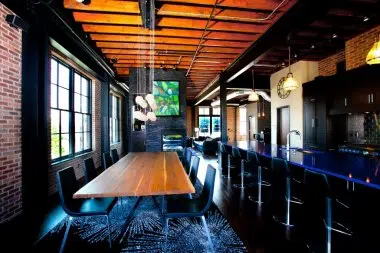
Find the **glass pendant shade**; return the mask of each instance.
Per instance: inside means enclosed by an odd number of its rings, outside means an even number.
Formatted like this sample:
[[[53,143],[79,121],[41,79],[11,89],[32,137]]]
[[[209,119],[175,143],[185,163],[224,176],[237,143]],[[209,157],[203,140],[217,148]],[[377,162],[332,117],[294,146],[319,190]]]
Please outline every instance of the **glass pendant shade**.
[[[375,43],[367,55],[366,59],[366,63],[370,65],[375,64],[380,64],[380,37],[379,35],[379,40]]]
[[[154,96],[151,94],[147,94],[145,98],[145,99],[148,103],[152,110],[154,111],[158,109],[156,102],[155,104]]]
[[[139,111],[134,111],[133,114],[135,118],[141,121],[147,121],[148,119],[147,114],[146,116],[143,112]]]
[[[136,96],[135,101],[139,106],[145,109],[148,105],[147,103],[142,96]]]
[[[156,116],[154,112],[149,112],[147,113],[147,117],[150,121],[154,121],[153,122],[157,120]]]
[[[290,73],[288,73],[287,77],[283,84],[283,89],[286,91],[292,91],[298,88],[299,86],[298,82],[294,79],[293,75],[290,71]]]
[[[258,94],[254,91],[252,91],[248,98],[248,101],[255,102],[259,100],[259,98]]]

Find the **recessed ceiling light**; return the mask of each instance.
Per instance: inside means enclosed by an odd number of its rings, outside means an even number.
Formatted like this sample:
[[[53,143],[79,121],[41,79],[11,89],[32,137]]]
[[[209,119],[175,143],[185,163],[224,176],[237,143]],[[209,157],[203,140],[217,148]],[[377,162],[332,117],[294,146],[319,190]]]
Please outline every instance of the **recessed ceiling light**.
[[[367,22],[369,19],[369,17],[368,16],[364,16],[363,18],[363,22]]]
[[[85,0],[76,0],[76,2],[81,3],[85,2],[83,1]]]
[[[314,43],[313,45],[312,43],[310,47],[312,48],[310,49],[312,49],[316,48],[315,47]]]
[[[334,33],[333,35],[332,33],[332,38],[334,38],[334,39],[338,37],[338,35]]]

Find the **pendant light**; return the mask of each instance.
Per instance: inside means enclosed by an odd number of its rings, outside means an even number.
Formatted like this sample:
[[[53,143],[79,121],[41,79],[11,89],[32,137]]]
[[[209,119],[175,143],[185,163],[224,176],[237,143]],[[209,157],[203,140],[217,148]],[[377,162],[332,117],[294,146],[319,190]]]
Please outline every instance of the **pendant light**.
[[[261,116],[260,105],[260,101],[257,103],[258,107],[258,112],[257,115],[259,119]]]
[[[259,96],[258,95],[255,91],[254,84],[254,70],[252,70],[252,77],[253,89],[251,93],[248,98],[248,101],[253,102],[255,102],[259,100]]]
[[[366,59],[366,63],[370,65],[375,64],[380,64],[380,36],[379,34],[377,42],[375,42],[373,46],[367,55]]]
[[[263,104],[262,109],[262,117],[265,117],[265,102],[263,98],[262,103],[263,101],[262,106]]]
[[[287,75],[286,79],[283,84],[283,87],[285,91],[291,91],[297,89],[299,86],[298,82],[294,79],[293,74],[291,71],[291,67],[290,56],[291,55],[290,48],[290,44],[288,48],[289,52],[289,71]]]

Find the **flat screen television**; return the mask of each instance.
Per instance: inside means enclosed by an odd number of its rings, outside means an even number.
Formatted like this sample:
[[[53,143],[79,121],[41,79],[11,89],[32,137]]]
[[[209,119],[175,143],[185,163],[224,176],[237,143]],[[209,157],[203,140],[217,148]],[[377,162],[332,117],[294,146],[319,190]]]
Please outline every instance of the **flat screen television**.
[[[179,91],[179,81],[153,81],[153,94],[155,98],[155,101],[158,107],[155,113],[157,117],[162,116],[180,116],[180,112]]]

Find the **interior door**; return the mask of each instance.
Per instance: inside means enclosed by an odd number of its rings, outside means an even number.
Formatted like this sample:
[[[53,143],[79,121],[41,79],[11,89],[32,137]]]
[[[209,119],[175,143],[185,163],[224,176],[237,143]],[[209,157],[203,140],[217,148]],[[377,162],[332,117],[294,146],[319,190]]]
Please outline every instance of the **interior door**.
[[[280,145],[286,145],[287,139],[287,134],[289,133],[290,129],[290,111],[289,106],[285,107],[279,108],[277,110],[277,144]]]

